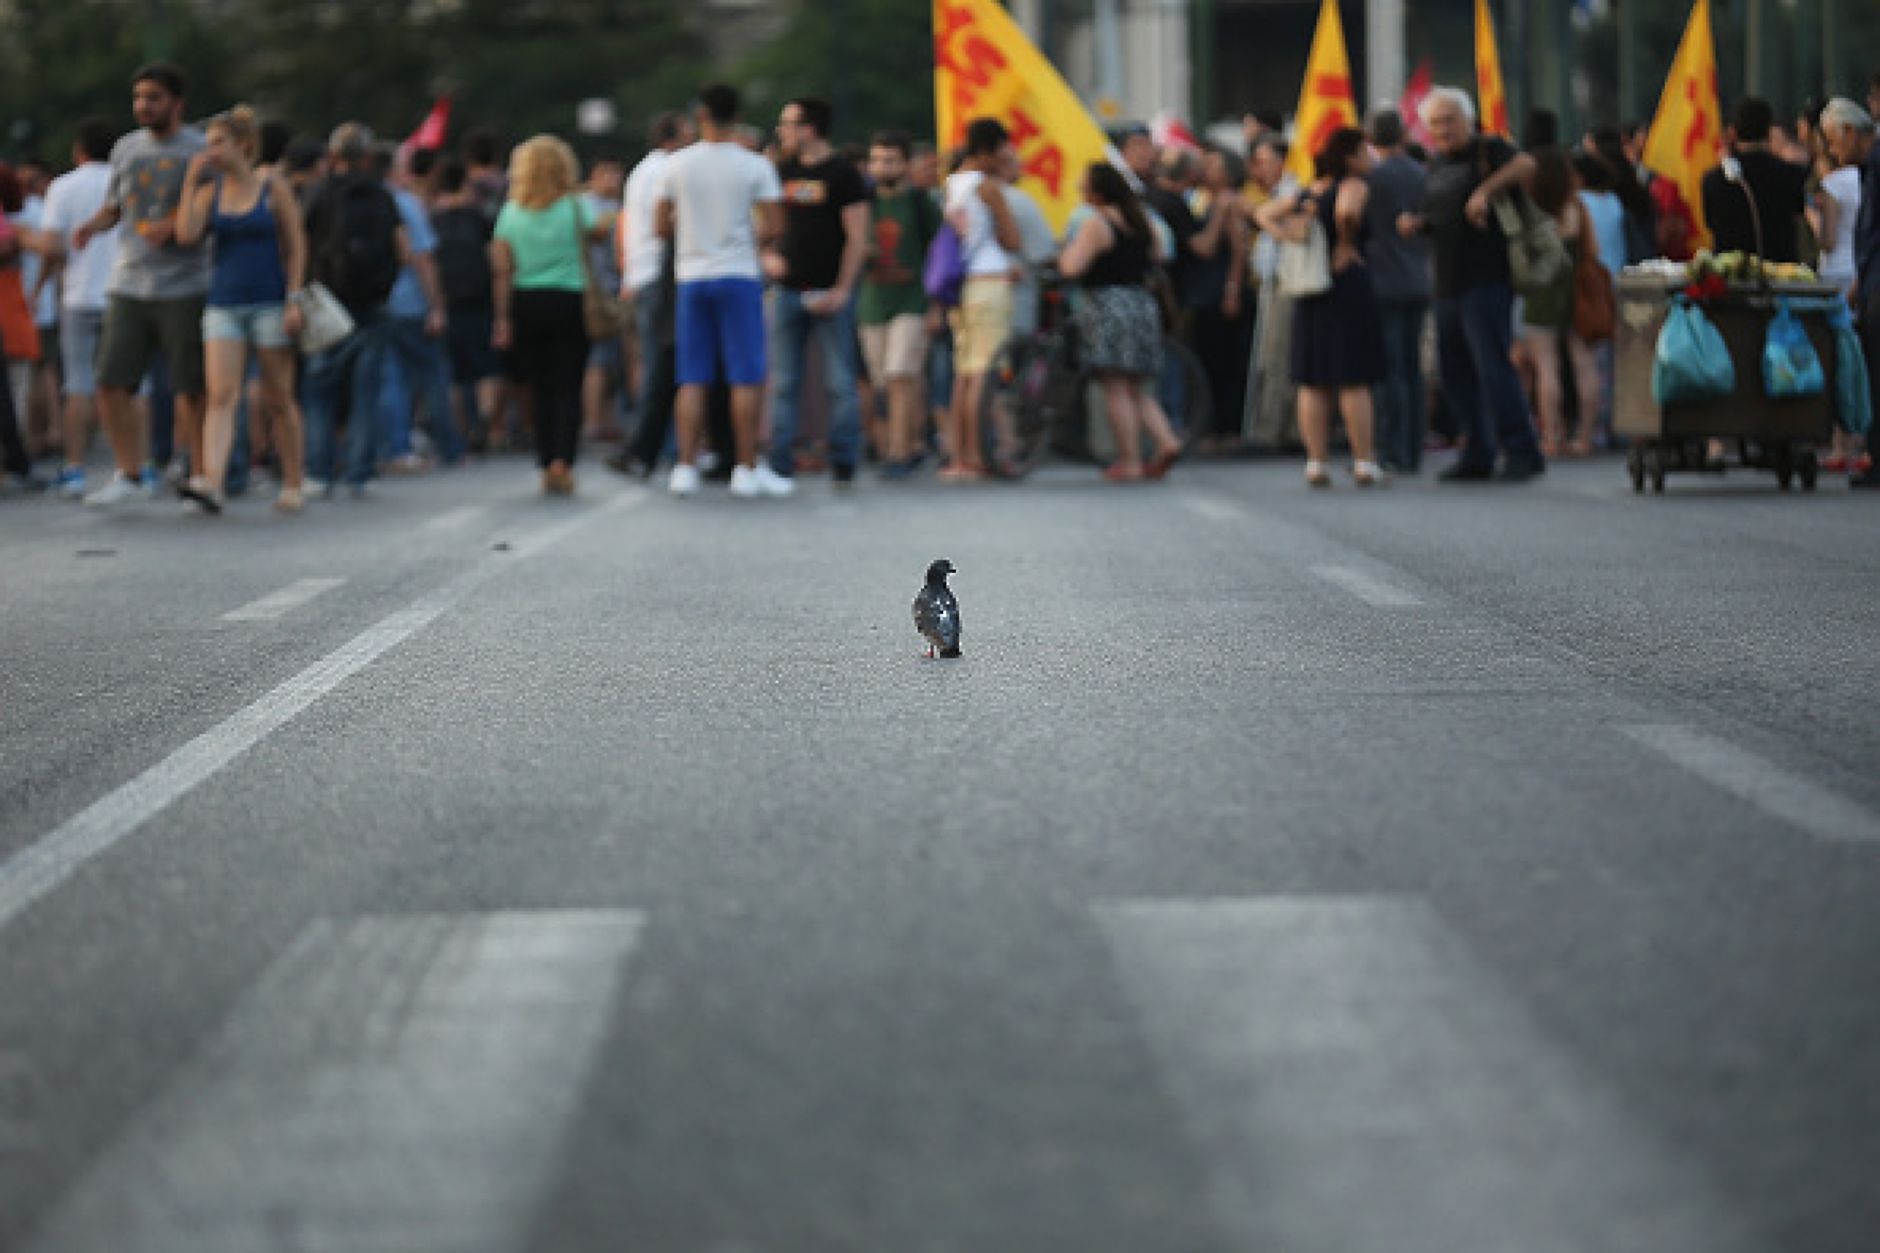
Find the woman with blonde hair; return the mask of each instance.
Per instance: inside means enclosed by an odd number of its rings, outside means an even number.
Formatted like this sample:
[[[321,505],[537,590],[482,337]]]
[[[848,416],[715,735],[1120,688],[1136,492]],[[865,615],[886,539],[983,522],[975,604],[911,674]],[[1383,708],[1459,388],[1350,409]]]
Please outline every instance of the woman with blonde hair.
[[[293,191],[283,172],[258,170],[259,128],[253,110],[241,105],[205,124],[206,148],[191,159],[185,174],[177,221],[177,240],[187,247],[209,235],[215,238],[213,274],[202,321],[207,396],[198,459],[191,479],[178,490],[204,513],[219,514],[250,348],[260,364],[261,410],[273,423],[284,483],[275,508],[287,513],[300,510],[303,469],[302,421],[294,393],[295,337],[300,331],[300,310],[290,297],[302,287],[308,255],[303,220]]]
[[[511,157],[509,195],[498,217],[490,250],[495,311],[493,346],[511,351],[515,376],[531,397],[544,493],[570,495],[575,487],[573,472],[581,423],[581,390],[589,347],[582,309],[587,243],[600,232],[586,199],[579,192],[579,166],[569,145],[551,135],[537,135],[517,147]]]

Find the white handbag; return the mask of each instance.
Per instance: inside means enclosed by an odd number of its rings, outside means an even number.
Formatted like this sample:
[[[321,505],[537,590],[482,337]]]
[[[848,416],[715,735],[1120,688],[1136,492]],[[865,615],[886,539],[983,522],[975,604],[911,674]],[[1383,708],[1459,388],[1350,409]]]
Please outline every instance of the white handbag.
[[[298,347],[304,355],[311,356],[326,352],[344,341],[355,329],[354,319],[346,308],[330,290],[320,283],[312,282],[291,296],[301,313],[303,325],[298,338]]]
[[[1304,222],[1302,239],[1280,237],[1277,278],[1281,295],[1296,299],[1321,295],[1332,288],[1332,279],[1328,241],[1322,224],[1315,214]]]

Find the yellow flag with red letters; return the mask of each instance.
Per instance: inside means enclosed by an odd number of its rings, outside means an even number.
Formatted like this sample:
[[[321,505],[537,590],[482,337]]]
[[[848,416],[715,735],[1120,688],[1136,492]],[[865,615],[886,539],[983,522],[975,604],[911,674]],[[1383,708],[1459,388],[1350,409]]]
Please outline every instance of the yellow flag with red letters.
[[[1475,0],[1475,60],[1478,108],[1480,129],[1487,134],[1512,138],[1506,95],[1493,22],[1486,0]]]
[[[1024,165],[1019,185],[1034,196],[1055,231],[1060,233],[1080,201],[1079,188],[1085,168],[1108,157],[1112,146],[1063,78],[1000,5],[991,0],[933,0],[936,112],[939,146],[943,151],[963,144],[968,123],[980,117],[996,118],[1005,125]]]
[[[1352,89],[1351,73],[1337,0],[1323,0],[1295,116],[1295,136],[1286,165],[1303,183],[1313,179],[1315,158],[1336,130],[1359,125]]]
[[[1692,248],[1707,247],[1712,237],[1703,216],[1701,185],[1705,173],[1719,165],[1723,154],[1723,133],[1717,71],[1708,0],[1697,0],[1672,64],[1643,152],[1643,165],[1676,185],[1696,224]]]

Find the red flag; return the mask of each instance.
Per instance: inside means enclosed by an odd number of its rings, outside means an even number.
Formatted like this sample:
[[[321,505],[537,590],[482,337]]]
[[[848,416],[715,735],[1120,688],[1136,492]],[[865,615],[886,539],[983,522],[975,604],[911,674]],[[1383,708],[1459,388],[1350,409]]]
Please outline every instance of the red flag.
[[[443,96],[438,99],[421,125],[400,145],[399,154],[401,158],[407,158],[412,152],[423,149],[441,149],[445,143],[451,106],[451,97]]]
[[[1432,140],[1420,116],[1420,107],[1434,85],[1431,63],[1427,57],[1419,62],[1400,100],[1398,110],[1405,124],[1407,136],[1414,142],[1426,148],[1431,146]]]
[[[1198,153],[1201,149],[1201,144],[1187,124],[1170,112],[1165,111],[1155,116],[1150,123],[1151,135],[1158,147],[1182,147]]]

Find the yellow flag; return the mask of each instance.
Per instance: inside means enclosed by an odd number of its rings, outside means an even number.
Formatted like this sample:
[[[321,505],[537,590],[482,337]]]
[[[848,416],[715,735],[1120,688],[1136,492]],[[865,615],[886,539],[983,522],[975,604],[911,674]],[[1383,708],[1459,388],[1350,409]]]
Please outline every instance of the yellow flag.
[[[1712,237],[1704,220],[1700,185],[1705,174],[1721,162],[1723,137],[1716,64],[1708,0],[1697,0],[1676,54],[1643,151],[1644,166],[1675,184],[1696,223],[1692,248],[1707,247]]]
[[[1303,182],[1312,180],[1314,170],[1313,160],[1336,130],[1359,125],[1353,96],[1350,69],[1337,0],[1323,0],[1295,116],[1295,137],[1288,160],[1288,168]]]
[[[1493,21],[1488,9],[1487,0],[1475,0],[1475,54],[1478,107],[1481,129],[1485,134],[1512,137],[1506,97]]]
[[[935,82],[939,145],[943,151],[963,144],[968,123],[980,117],[996,118],[1006,126],[1024,164],[1020,185],[1035,197],[1054,230],[1060,233],[1080,200],[1078,189],[1085,168],[1105,159],[1110,149],[1107,138],[1060,75],[999,4],[991,0],[934,0]]]

